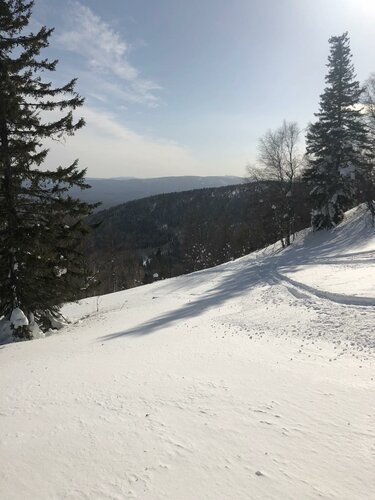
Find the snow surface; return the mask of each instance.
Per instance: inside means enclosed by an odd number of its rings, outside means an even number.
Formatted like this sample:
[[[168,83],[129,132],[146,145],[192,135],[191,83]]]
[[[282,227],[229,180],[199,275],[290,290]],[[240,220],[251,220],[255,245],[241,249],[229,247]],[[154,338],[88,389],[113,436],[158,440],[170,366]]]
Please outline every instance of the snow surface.
[[[222,266],[123,292],[66,305],[63,313],[75,322],[45,339],[5,345],[1,348],[0,389],[0,498],[13,499],[310,499],[375,499],[375,323],[374,290],[375,232],[361,207],[349,213],[345,222],[332,232],[303,233],[289,250],[282,251],[277,245]]]

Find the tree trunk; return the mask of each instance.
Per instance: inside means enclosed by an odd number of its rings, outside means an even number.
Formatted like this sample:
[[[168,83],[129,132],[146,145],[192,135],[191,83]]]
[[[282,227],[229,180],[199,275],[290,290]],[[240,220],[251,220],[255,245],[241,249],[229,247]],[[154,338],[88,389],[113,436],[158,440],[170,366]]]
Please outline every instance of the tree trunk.
[[[6,217],[7,226],[7,230],[9,237],[8,247],[9,265],[9,269],[10,299],[10,314],[13,309],[19,306],[17,290],[16,267],[16,261],[14,251],[15,236],[17,231],[17,215],[13,189],[12,174],[12,169],[9,152],[9,146],[7,126],[5,121],[3,118],[0,122],[0,131],[1,151],[3,159],[4,176],[3,180]]]

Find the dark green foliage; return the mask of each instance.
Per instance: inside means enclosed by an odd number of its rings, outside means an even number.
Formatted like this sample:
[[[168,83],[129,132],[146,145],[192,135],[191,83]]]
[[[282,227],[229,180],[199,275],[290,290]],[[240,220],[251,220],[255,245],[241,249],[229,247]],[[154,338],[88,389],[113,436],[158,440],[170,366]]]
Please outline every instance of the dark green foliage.
[[[75,79],[58,89],[42,79],[41,73],[55,70],[57,62],[39,58],[40,51],[48,45],[48,40],[53,30],[43,27],[36,33],[26,32],[34,2],[26,2],[22,0],[0,0],[0,235],[1,239],[0,258],[0,315],[9,316],[14,308],[21,308],[29,319],[33,315],[45,323],[57,314],[61,303],[76,296],[81,285],[82,266],[78,245],[86,230],[81,219],[90,212],[90,206],[67,195],[68,190],[75,185],[85,189],[84,170],[79,170],[76,162],[66,168],[60,167],[55,171],[40,169],[49,151],[42,146],[45,138],[61,138],[64,134],[71,135],[85,124],[83,120],[74,121],[72,111],[83,104],[83,99],[74,91]],[[31,336],[28,328],[21,328],[14,333],[24,338]],[[51,112],[61,111],[61,117],[49,116]]]
[[[311,187],[311,195],[314,207],[312,221],[313,229],[330,228],[341,222],[345,210],[351,206],[355,195],[356,183],[365,174],[371,163],[371,153],[367,128],[364,122],[359,106],[362,90],[355,78],[354,66],[351,62],[351,56],[348,33],[330,38],[330,54],[328,60],[328,73],[326,77],[326,86],[320,100],[320,110],[316,115],[319,119],[309,127],[306,140],[309,163],[305,176]]]
[[[99,284],[94,293],[106,293],[214,266],[246,254],[276,241],[280,238],[280,227],[275,221],[272,205],[280,190],[276,182],[265,181],[263,182],[166,194],[129,202],[98,213],[90,217],[90,222],[95,223],[101,222],[98,228],[88,236],[86,253],[92,275],[97,275]],[[294,227],[295,232],[308,225],[310,207],[307,203],[307,194],[303,184],[296,182],[294,200],[296,205]]]

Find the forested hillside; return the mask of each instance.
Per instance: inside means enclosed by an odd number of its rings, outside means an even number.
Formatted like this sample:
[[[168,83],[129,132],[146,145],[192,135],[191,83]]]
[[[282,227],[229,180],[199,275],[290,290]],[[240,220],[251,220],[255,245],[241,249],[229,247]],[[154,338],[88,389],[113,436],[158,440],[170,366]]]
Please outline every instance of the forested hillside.
[[[218,187],[244,183],[243,177],[229,176],[191,176],[187,175],[183,176],[148,178],[88,178],[87,180],[92,189],[82,191],[74,187],[70,191],[71,195],[89,203],[101,203],[99,210],[105,209],[134,200],[164,193],[179,192],[196,189]]]
[[[85,294],[107,293],[210,267],[241,256],[278,240],[280,235],[277,182],[260,182],[234,186],[198,190],[160,195],[134,201],[97,213],[90,218],[90,224],[97,225],[86,242],[86,254],[89,267],[91,284],[96,283]],[[305,186],[296,182],[293,198],[295,214],[292,230],[297,231],[309,225],[309,209]]]

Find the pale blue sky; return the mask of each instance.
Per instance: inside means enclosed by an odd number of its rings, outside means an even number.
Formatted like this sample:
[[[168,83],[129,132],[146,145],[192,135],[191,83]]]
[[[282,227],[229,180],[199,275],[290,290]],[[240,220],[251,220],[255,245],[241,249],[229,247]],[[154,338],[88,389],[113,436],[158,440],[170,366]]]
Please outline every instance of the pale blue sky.
[[[246,164],[255,160],[257,140],[267,129],[279,126],[283,119],[297,121],[303,129],[318,109],[319,95],[323,91],[328,49],[328,37],[349,30],[357,77],[362,81],[375,71],[375,0],[71,0],[36,0],[32,21],[56,28],[48,52],[61,60],[55,76],[58,80],[79,77],[78,90],[87,99],[82,113],[87,121],[87,127],[64,145],[52,145],[50,164],[79,157],[81,166],[88,167],[88,175],[98,177],[123,176],[151,177],[171,175],[244,175]]]

